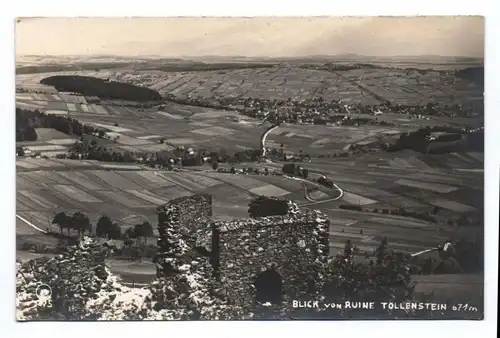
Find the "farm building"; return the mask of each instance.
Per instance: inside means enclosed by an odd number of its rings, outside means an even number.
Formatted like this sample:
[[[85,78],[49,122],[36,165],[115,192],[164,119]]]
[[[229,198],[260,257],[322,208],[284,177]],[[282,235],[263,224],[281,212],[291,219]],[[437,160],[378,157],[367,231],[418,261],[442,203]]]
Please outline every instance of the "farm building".
[[[284,165],[283,164],[282,172],[285,174],[292,175],[303,176],[303,167],[294,163],[288,163]]]
[[[211,196],[202,194],[184,197],[171,201],[158,209],[160,239],[159,243],[160,251],[155,260],[159,276],[166,275],[171,271],[171,262],[176,253],[189,250],[186,244],[208,258],[211,264],[213,276],[221,283],[223,291],[228,299],[240,306],[254,306],[260,304],[278,304],[291,299],[309,299],[320,285],[319,272],[315,274],[315,268],[326,264],[328,256],[328,233],[329,219],[318,211],[300,212],[294,203],[288,202],[289,208],[285,216],[272,216],[254,219],[215,222],[210,220],[211,212]]]
[[[124,245],[123,241],[116,240],[110,239],[112,240],[101,239],[97,242],[104,247],[111,249],[116,249],[120,250],[123,249]]]

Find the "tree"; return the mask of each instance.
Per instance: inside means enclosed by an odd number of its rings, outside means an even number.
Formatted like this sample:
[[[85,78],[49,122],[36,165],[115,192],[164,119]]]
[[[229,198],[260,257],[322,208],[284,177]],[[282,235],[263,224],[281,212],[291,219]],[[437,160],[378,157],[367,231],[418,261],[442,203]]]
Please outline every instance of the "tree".
[[[152,237],[153,235],[153,228],[151,224],[147,221],[146,221],[142,223],[141,230],[142,228],[141,234],[144,238],[145,239],[145,243],[147,243],[147,237]]]
[[[136,243],[136,246],[138,246],[139,242],[137,241],[133,241],[139,237],[137,231],[137,227],[136,226],[127,228],[124,234],[124,238],[125,236],[126,240],[131,240],[132,242],[130,245],[134,242]]]
[[[108,233],[108,238],[111,239],[120,239],[122,236],[121,229],[119,225],[113,222]]]
[[[63,233],[63,229],[67,228],[68,235],[70,234],[70,230],[72,227],[71,217],[69,216],[64,212],[59,212],[59,213],[55,215],[53,221],[52,219],[52,224],[55,224],[59,226],[61,234]]]
[[[127,229],[124,234],[125,237],[128,238],[132,239],[133,238],[137,238],[137,235],[134,227],[131,227],[127,228]]]
[[[144,242],[146,245],[147,241],[147,237],[151,237],[153,234],[153,229],[151,225],[148,221],[143,222],[143,223],[135,225],[133,230],[136,237],[140,237],[144,238]]]
[[[79,236],[83,234],[88,231],[90,234],[92,230],[92,227],[90,221],[86,215],[81,212],[77,212],[73,214],[72,218],[72,222],[73,228],[77,230]]]
[[[131,153],[131,152],[127,151],[123,153],[123,161],[126,162],[135,162],[136,160],[135,156]]]
[[[142,223],[140,224],[136,224],[133,229],[136,239],[137,238],[143,237],[142,233],[143,229],[142,228]]]
[[[112,222],[110,218],[108,216],[104,215],[105,216],[100,217],[96,225],[96,235],[99,237],[108,237],[109,239],[109,234],[113,223]]]
[[[154,90],[126,83],[122,83],[113,81],[106,81],[106,79],[100,79],[92,77],[80,76],[71,75],[71,76],[58,75],[56,76],[48,77],[41,80],[41,83],[56,87],[59,91],[76,92],[84,96],[97,97],[99,101],[102,98],[137,101],[143,102],[152,101],[158,101],[162,99],[160,94]],[[93,101],[90,97],[89,101]]]
[[[124,241],[124,245],[130,248],[134,242],[135,241],[129,238],[126,238]]]

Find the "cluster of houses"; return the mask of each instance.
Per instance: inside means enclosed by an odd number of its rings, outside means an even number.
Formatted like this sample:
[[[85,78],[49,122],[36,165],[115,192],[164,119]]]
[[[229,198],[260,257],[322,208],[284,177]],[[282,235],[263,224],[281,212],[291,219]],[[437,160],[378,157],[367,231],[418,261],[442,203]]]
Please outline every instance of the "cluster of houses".
[[[429,116],[472,117],[479,115],[479,111],[473,111],[461,105],[449,105],[444,106],[434,103],[429,103],[425,105],[410,105],[392,104],[388,101],[375,105],[356,104],[339,100],[326,101],[321,97],[298,101],[290,99],[283,101],[255,98],[223,98],[215,96],[211,97],[194,97],[189,95],[182,98],[170,96],[169,99],[185,104],[208,107],[210,108],[235,110],[247,116],[262,119],[268,119],[278,110],[281,119],[286,122],[300,124],[322,124],[331,123],[339,125],[349,125],[356,126],[364,123],[381,124],[386,123],[372,118],[352,123],[347,116],[356,114],[378,116],[384,114],[393,114],[406,115],[411,118],[430,120]]]

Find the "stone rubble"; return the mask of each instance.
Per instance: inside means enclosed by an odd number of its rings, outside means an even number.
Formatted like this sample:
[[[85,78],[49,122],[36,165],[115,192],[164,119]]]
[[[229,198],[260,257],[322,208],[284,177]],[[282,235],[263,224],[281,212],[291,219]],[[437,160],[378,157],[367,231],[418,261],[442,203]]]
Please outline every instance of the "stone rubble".
[[[104,264],[104,260],[107,254],[107,249],[97,246],[95,242],[89,238],[83,238],[77,246],[69,247],[65,253],[51,258],[40,258],[29,261],[22,264],[18,263],[17,269],[16,292],[17,316],[18,320],[51,318],[64,320],[69,316],[74,319],[86,319],[86,303],[89,298],[100,292],[109,274]],[[37,299],[36,290],[42,284],[49,286],[52,292],[50,300],[43,305],[43,299]]]
[[[237,307],[229,305],[222,297],[215,297],[218,291],[211,279],[211,267],[204,257],[191,259],[188,264],[187,258],[174,259],[172,263],[179,267],[178,273],[168,278],[157,278],[148,288],[132,288],[121,285],[117,277],[111,274],[104,265],[105,251],[93,244],[92,240],[85,238],[79,246],[68,248],[68,252],[51,259],[36,259],[17,266],[17,319],[21,321],[36,320],[146,320],[216,319],[238,319],[251,318],[251,314],[245,314]],[[52,287],[52,302],[44,302],[36,297],[36,288],[43,283]]]

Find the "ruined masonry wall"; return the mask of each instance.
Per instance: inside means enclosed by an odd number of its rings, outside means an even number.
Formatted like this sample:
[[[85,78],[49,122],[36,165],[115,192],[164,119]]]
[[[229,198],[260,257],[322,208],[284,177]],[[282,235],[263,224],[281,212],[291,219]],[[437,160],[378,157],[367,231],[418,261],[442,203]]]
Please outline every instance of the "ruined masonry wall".
[[[200,228],[200,227],[205,226],[212,216],[212,197],[207,194],[196,194],[175,199],[170,201],[164,205],[159,207],[157,211],[159,223],[158,228],[161,237],[167,222],[174,222],[177,230],[184,236],[190,236]]]
[[[204,194],[197,194],[172,200],[168,203],[157,208],[159,237],[158,242],[159,250],[154,260],[157,265],[157,276],[159,277],[173,272],[173,264],[170,259],[176,257],[180,257],[195,245],[196,233],[199,229],[207,225],[210,220],[212,213],[212,199],[210,195]]]
[[[220,233],[220,258],[219,275],[222,283],[225,287],[227,296],[235,301],[237,305],[246,306],[253,303],[255,296],[254,282],[260,273],[272,267],[281,275],[283,286],[282,294],[285,302],[291,299],[310,299],[314,296],[314,291],[308,286],[311,282],[319,288],[321,283],[320,268],[327,263],[328,255],[328,233],[329,219],[319,212],[301,213],[291,216],[275,216],[243,221],[234,221],[238,225],[232,225],[239,230]],[[227,222],[218,226],[232,227]],[[306,279],[306,275],[313,276],[312,280]]]
[[[220,279],[223,291],[235,304],[250,310],[255,304],[255,281],[260,273],[272,267],[279,273],[282,279],[282,292],[283,300],[292,299],[311,299],[315,294],[315,290],[311,290],[311,284],[320,288],[322,268],[326,265],[328,257],[328,233],[329,219],[319,211],[301,212],[294,203],[289,202],[289,213],[284,216],[272,216],[253,219],[216,222],[211,221],[212,209],[210,195],[197,194],[174,200],[158,208],[159,228],[160,238],[158,242],[160,249],[156,258],[159,276],[176,273],[176,260],[195,246],[196,235],[212,227],[219,236],[219,246],[212,254],[216,267],[216,277]]]

